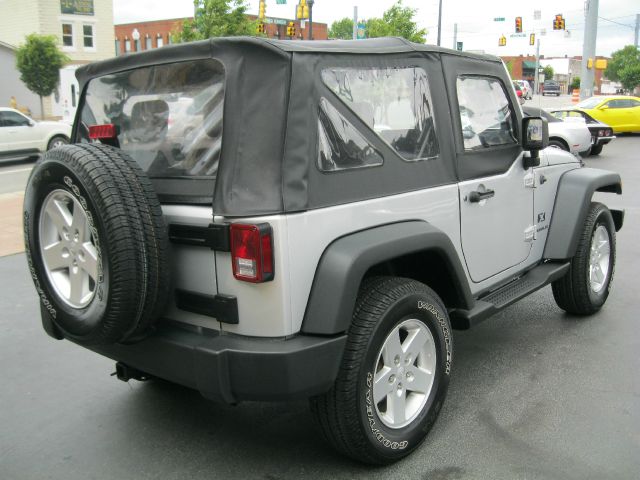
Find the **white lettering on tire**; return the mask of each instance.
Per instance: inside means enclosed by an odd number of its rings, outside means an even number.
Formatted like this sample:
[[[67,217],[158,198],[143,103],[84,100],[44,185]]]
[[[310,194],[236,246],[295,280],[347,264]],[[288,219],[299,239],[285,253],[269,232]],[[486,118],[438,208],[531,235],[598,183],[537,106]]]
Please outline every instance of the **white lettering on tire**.
[[[433,305],[429,303],[422,301],[418,301],[418,309],[425,310],[431,313],[437,320],[441,328],[444,337],[445,343],[446,351],[445,374],[450,375],[452,357],[451,346],[451,339],[449,329],[447,325],[446,319],[442,316],[439,310]]]
[[[373,410],[372,397],[372,393],[373,373],[368,372],[366,381],[367,387],[365,397],[367,417],[370,429],[377,441],[387,448],[394,450],[404,450],[408,445],[408,441],[404,441],[398,442],[387,439],[381,431],[375,426],[377,425]]]

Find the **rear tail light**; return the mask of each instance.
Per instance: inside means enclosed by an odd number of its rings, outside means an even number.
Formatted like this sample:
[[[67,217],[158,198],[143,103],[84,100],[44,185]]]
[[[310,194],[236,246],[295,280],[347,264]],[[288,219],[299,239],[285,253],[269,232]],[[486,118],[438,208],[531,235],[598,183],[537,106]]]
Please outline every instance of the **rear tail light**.
[[[599,130],[598,136],[599,135],[601,137],[605,135],[606,134],[606,130]]]
[[[266,282],[274,279],[273,238],[271,226],[266,223],[254,225],[233,223],[230,227],[232,265],[234,277],[239,280],[256,283]]]
[[[89,138],[92,140],[109,139],[113,139],[117,137],[117,130],[115,124],[104,124],[100,125],[95,125],[89,126]]]

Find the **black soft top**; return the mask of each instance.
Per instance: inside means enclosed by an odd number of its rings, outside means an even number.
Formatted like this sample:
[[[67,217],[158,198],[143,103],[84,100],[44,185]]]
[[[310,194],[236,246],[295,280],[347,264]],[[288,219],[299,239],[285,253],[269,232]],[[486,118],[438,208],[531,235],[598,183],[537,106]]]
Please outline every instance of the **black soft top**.
[[[80,67],[76,73],[84,99],[85,86],[92,78],[154,65],[213,58],[224,66],[225,88],[221,157],[216,178],[200,178],[165,180],[155,185],[162,202],[213,203],[214,215],[249,216],[301,211],[425,188],[424,177],[431,186],[455,182],[454,162],[404,162],[384,144],[379,147],[385,156],[385,166],[330,175],[320,172],[316,166],[318,147],[318,106],[322,97],[336,102],[334,94],[322,83],[320,72],[325,68],[334,66],[364,68],[398,68],[421,65],[433,81],[432,98],[436,116],[450,116],[443,82],[441,55],[477,60],[500,76],[506,75],[499,57],[460,52],[431,45],[415,44],[400,38],[380,38],[363,40],[309,41],[287,41],[245,37],[231,37],[172,45],[140,53],[126,55]],[[445,142],[441,142],[441,154],[446,158],[453,158]],[[350,120],[354,115],[343,105],[336,106]],[[374,144],[380,144],[373,132],[363,133]]]
[[[389,37],[360,40],[293,41],[266,39],[255,37],[229,37],[227,38],[216,38],[188,43],[169,45],[153,50],[116,57],[104,61],[92,63],[79,68],[76,73],[78,81],[82,84],[93,77],[146,65],[193,59],[198,58],[215,57],[218,50],[232,45],[249,49],[260,48],[286,56],[295,53],[361,54],[387,54],[415,52],[433,52],[444,53],[488,61],[501,62],[500,58],[492,55],[463,52],[427,44],[417,44],[398,37]]]

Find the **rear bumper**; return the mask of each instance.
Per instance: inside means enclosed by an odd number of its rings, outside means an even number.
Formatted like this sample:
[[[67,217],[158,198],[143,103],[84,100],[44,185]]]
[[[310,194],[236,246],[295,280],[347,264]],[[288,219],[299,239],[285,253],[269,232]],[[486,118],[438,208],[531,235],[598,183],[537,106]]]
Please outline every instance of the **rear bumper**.
[[[337,375],[346,341],[346,335],[327,337],[302,335],[289,339],[248,338],[222,334],[211,330],[186,329],[174,324],[161,324],[153,335],[137,343],[128,345],[115,344],[86,347],[95,352],[144,372],[200,391],[203,396],[216,401],[227,403],[235,403],[242,400],[283,400],[304,398],[325,392],[331,388]]]
[[[616,136],[611,136],[607,137],[596,137],[594,140],[594,144],[597,145],[605,145],[609,143],[612,140],[616,138]]]

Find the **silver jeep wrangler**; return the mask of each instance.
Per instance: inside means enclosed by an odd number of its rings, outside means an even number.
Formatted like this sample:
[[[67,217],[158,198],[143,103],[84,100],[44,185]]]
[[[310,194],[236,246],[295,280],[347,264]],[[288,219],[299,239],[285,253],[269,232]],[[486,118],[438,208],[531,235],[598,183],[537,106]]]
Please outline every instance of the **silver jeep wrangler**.
[[[24,228],[28,262],[40,301],[44,330],[55,339],[66,339],[115,360],[118,377],[123,380],[159,377],[199,390],[205,397],[222,402],[308,398],[321,433],[340,451],[360,461],[381,464],[399,460],[418,447],[437,418],[445,398],[454,358],[451,328],[466,329],[550,283],[558,306],[570,314],[590,315],[606,302],[614,272],[616,231],[622,227],[624,214],[591,201],[595,191],[621,194],[620,176],[614,173],[584,167],[573,155],[548,146],[547,123],[540,117],[523,118],[511,81],[500,59],[389,39],[315,42],[225,38],[173,46],[88,65],[77,70],[82,92],[71,145],[49,151],[33,170],[25,195]]]

